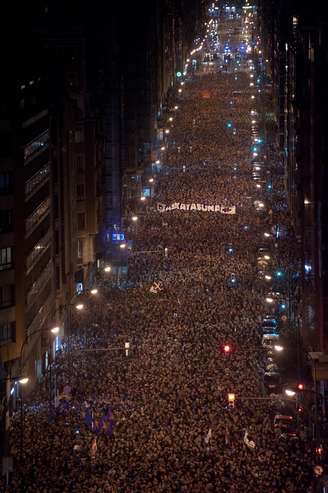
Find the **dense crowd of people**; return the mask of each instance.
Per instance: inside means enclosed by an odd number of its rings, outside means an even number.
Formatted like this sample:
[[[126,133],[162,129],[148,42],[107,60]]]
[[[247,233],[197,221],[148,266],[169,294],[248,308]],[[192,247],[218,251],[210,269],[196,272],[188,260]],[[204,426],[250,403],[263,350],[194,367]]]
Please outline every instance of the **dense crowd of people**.
[[[24,412],[23,449],[19,449],[21,432],[19,415],[12,421],[11,450],[16,466],[7,492],[54,493],[186,493],[243,492],[280,493],[309,491],[312,455],[304,438],[282,439],[273,427],[274,411],[260,378],[269,356],[262,346],[258,326],[267,311],[265,297],[269,286],[258,279],[257,251],[263,245],[273,252],[273,261],[287,270],[293,258],[288,238],[290,233],[282,183],[264,143],[258,146],[259,159],[263,164],[262,182],[253,180],[253,149],[256,136],[265,134],[261,113],[261,94],[250,83],[252,70],[250,54],[239,66],[231,61],[227,70],[220,68],[220,61],[188,78],[177,101],[178,109],[171,111],[170,133],[163,144],[161,172],[155,176],[155,194],[146,204],[133,234],[133,248],[129,255],[128,276],[131,286],[127,289],[104,288],[98,305],[82,318],[72,320],[73,334],[65,342],[52,366],[52,375],[26,399]],[[159,212],[156,207],[157,202],[236,206],[236,213],[174,210]],[[277,221],[285,227],[285,238],[276,247],[273,228]],[[222,20],[226,32],[233,29],[242,19]],[[256,211],[255,200],[264,201],[264,211]],[[234,408],[228,402],[228,392],[236,396]],[[233,48],[240,38],[231,34],[229,42]],[[223,350],[224,344],[232,348],[227,355]],[[268,191],[265,184],[270,181],[274,189]],[[266,134],[266,142],[275,139]]]

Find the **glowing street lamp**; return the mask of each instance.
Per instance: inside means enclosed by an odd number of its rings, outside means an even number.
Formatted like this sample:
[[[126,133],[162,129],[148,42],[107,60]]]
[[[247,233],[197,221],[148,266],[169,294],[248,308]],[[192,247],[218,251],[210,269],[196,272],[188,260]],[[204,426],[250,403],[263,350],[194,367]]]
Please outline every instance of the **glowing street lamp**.
[[[265,299],[268,304],[270,304],[274,303],[274,299],[270,297],[268,297]]]
[[[94,295],[98,294],[98,289],[96,288],[94,288],[90,290],[90,292],[93,296]]]
[[[75,307],[78,311],[82,311],[84,308],[84,304],[82,303],[75,305]]]
[[[151,177],[148,181],[150,182],[148,183],[153,183],[154,181],[153,177],[152,179]]]
[[[282,352],[284,349],[284,347],[280,345],[274,345],[274,350],[278,352]]]
[[[167,136],[170,132],[170,130],[169,129],[165,129],[165,134],[167,134]]]
[[[56,326],[54,327],[50,330],[52,334],[56,334],[55,335],[59,333],[60,331],[60,327],[58,326]]]
[[[285,389],[285,394],[289,397],[293,397],[297,394],[296,393],[294,390],[290,389]]]
[[[22,379],[21,377],[18,381],[20,384],[24,385],[28,383],[29,382],[29,378],[28,377],[24,377]]]
[[[140,199],[142,202],[146,201],[146,197],[145,196],[141,196]]]
[[[132,216],[132,218],[131,218],[133,222],[137,222],[138,221],[138,217],[136,216]]]
[[[228,401],[229,407],[232,407],[233,408],[235,404],[235,394],[233,393],[228,393]]]
[[[123,244],[120,244],[120,249],[122,249],[122,250],[126,248],[126,244],[125,243],[121,243]]]
[[[110,266],[106,266],[104,269],[104,272],[108,273],[111,272],[111,267]]]

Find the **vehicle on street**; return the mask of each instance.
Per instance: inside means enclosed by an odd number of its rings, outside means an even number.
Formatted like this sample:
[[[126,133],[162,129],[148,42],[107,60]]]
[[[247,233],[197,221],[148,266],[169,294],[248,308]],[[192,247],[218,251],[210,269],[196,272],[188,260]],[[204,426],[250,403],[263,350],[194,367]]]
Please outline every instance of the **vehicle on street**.
[[[262,345],[263,347],[268,349],[272,349],[274,345],[278,344],[279,339],[279,335],[277,334],[264,334],[262,337]]]
[[[278,393],[279,393],[281,386],[281,376],[279,372],[280,371],[269,371],[264,373],[263,381],[265,386],[269,392]]]

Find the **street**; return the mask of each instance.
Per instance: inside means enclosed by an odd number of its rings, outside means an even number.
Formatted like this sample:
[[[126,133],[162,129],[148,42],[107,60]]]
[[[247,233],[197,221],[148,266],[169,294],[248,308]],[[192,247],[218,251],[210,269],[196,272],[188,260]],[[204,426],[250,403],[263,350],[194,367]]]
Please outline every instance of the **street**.
[[[280,365],[281,352],[286,351],[281,338],[289,313],[291,281],[298,260],[275,143],[277,137],[267,123],[268,105],[271,95],[265,61],[261,56],[261,42],[256,33],[256,14],[222,10],[219,17],[208,17],[206,37],[196,42],[178,86],[174,103],[167,111],[156,171],[150,175],[153,196],[138,201],[130,234],[122,243],[132,242],[122,250],[128,265],[126,286],[111,286],[111,271],[102,272],[97,283],[98,292],[79,313],[72,313],[72,336],[58,353],[52,369],[59,392],[52,406],[48,404],[49,380],[38,386],[26,399],[24,414],[24,461],[15,469],[12,482],[6,491],[57,492],[192,493],[229,492],[272,493],[309,491],[312,461],[306,437],[299,433],[303,421],[295,416],[295,401],[284,402],[284,375]],[[19,455],[20,420],[14,417],[11,437],[12,455]],[[289,427],[277,415],[291,414]]]

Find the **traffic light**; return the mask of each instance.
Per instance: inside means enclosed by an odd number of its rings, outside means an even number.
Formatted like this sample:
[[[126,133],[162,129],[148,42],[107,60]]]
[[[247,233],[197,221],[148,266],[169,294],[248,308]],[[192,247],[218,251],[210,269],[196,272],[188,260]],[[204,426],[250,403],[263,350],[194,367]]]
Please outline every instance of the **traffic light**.
[[[225,354],[229,354],[231,351],[231,346],[227,344],[226,343],[223,347],[223,350]]]
[[[305,387],[303,383],[299,383],[297,386],[298,390],[303,391]]]

